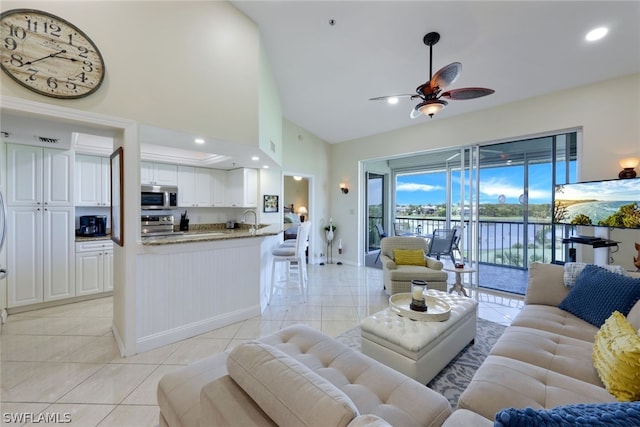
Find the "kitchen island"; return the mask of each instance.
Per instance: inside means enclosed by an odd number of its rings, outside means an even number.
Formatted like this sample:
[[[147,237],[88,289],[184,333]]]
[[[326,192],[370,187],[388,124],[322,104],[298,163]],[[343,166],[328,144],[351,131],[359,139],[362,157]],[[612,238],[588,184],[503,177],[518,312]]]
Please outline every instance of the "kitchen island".
[[[137,262],[136,311],[136,353],[143,352],[260,315],[266,306],[271,265],[270,260],[271,249],[281,241],[282,224],[259,227],[255,232],[248,229],[216,230],[200,230],[176,235],[141,238]]]

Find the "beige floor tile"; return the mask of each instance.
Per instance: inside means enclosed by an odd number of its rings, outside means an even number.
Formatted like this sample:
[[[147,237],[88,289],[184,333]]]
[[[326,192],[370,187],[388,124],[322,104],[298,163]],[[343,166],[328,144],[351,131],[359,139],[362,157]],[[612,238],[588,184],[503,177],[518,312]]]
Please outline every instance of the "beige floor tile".
[[[291,306],[286,313],[284,321],[288,322],[294,320],[322,320],[322,306],[318,305],[302,304],[301,305]]]
[[[51,405],[50,403],[15,402],[17,403],[9,402],[3,402],[0,404],[2,416],[1,425],[5,426],[16,425],[16,426],[24,424],[25,416],[24,414],[38,414],[43,411]],[[23,419],[23,423],[19,421]]]
[[[156,427],[159,422],[159,408],[155,406],[129,405],[119,405],[97,426],[102,427]]]
[[[2,362],[2,402],[54,402],[66,393],[74,388],[96,372],[101,368],[101,364],[32,362]]]
[[[343,321],[354,321],[358,320],[358,315],[357,311],[355,307],[345,307],[323,306],[322,311],[322,320]]]
[[[355,320],[351,321],[337,320],[322,320],[322,327],[321,331],[325,334],[329,336],[334,337],[354,327],[359,325],[359,322]]]
[[[32,422],[25,425],[30,427],[46,425],[47,427],[52,426],[92,427],[97,425],[112,411],[116,408],[116,405],[85,405],[63,404],[53,404],[40,413],[40,417],[52,417],[60,422]]]
[[[196,338],[192,338],[178,343],[175,349],[167,359],[163,362],[164,364],[181,365],[185,365],[191,363],[219,352],[224,351],[229,341],[225,339]]]
[[[100,370],[62,397],[58,402],[66,403],[120,404],[137,386],[139,386],[156,367],[152,365],[108,364],[103,366]]]
[[[282,321],[274,321],[266,320],[262,321],[253,319],[245,321],[241,327],[236,335],[235,339],[253,339],[278,331],[281,327]]]
[[[3,325],[2,332],[3,335],[60,335],[82,324],[84,321],[83,319],[64,317],[19,317],[9,316],[7,322]]]
[[[147,378],[126,397],[122,404],[129,405],[157,405],[157,400],[156,393],[158,384],[160,380],[164,375],[183,367],[178,365],[161,365],[156,368]]]
[[[235,337],[243,322],[238,322],[215,330],[204,334],[199,335],[198,337],[205,338],[230,339]],[[281,315],[284,316],[284,314]]]
[[[158,348],[131,356],[125,357],[120,356],[120,354],[116,354],[110,363],[135,364],[162,364],[175,350],[179,343],[175,343]]]

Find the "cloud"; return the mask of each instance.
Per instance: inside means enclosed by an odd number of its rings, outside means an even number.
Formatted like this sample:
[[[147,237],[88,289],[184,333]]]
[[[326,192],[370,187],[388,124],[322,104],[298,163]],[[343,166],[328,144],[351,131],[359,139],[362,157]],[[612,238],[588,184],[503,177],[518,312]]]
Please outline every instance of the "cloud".
[[[512,199],[518,199],[519,197],[524,191],[521,185],[515,185],[500,178],[493,178],[486,180],[481,180],[480,190],[482,194],[497,199],[501,194]],[[529,187],[528,196],[529,200],[551,200],[551,190],[545,190],[537,189],[532,186]]]
[[[402,183],[397,186],[396,191],[416,192],[421,191],[419,192],[424,192],[443,191],[444,189],[442,186],[425,184],[415,183]]]

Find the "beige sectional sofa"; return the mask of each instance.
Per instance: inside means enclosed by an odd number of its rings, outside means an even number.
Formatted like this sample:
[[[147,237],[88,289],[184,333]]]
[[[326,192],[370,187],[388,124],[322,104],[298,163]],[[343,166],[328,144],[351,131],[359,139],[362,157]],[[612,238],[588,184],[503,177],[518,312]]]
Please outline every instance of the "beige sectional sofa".
[[[558,265],[535,263],[530,266],[528,287],[524,307],[498,341],[459,399],[458,408],[445,423],[446,427],[463,426],[492,426],[497,412],[506,408],[521,408],[546,409],[568,404],[616,402],[616,398],[606,390],[594,367],[592,357],[594,338],[599,328],[557,307],[569,292],[563,281],[564,268]],[[640,328],[640,300],[626,316],[635,329]],[[638,273],[629,273],[635,277],[640,277]]]
[[[352,427],[419,426],[474,427],[493,426],[496,413],[506,408],[548,409],[563,405],[582,403],[616,402],[616,398],[606,390],[594,368],[592,357],[594,338],[599,329],[558,307],[570,290],[564,286],[562,266],[536,263],[530,266],[528,288],[523,309],[500,338],[459,399],[458,408],[454,412],[445,398],[416,381],[306,326],[295,325],[255,341],[239,345],[230,352],[217,354],[164,376],[157,387],[161,427],[234,426],[347,426]],[[636,329],[640,328],[640,300],[632,307],[626,318]]]
[[[183,427],[212,426],[347,426],[351,427],[418,426],[440,426],[451,413],[451,407],[444,397],[412,379],[370,358],[307,326],[293,325],[271,335],[238,346],[229,353],[217,354],[163,376],[158,387],[158,401],[160,408],[160,426]]]

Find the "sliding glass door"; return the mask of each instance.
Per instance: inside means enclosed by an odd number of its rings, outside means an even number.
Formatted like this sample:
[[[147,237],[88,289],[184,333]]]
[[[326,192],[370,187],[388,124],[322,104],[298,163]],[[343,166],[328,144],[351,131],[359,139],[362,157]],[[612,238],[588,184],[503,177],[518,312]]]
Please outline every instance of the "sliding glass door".
[[[366,183],[366,193],[367,229],[365,234],[366,238],[365,246],[367,253],[376,250],[380,248],[380,239],[377,226],[380,225],[386,232],[386,206],[384,194],[385,184],[385,175],[368,172]]]

